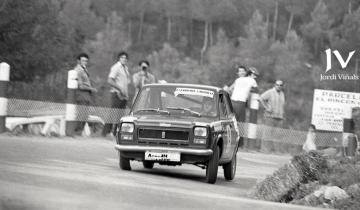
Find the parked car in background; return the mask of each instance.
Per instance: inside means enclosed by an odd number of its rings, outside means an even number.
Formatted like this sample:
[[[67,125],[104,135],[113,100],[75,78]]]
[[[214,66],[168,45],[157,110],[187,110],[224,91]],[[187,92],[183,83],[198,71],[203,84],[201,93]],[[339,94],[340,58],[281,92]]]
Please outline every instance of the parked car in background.
[[[139,93],[136,98],[128,116],[124,116],[119,122],[117,134],[117,143],[115,147],[119,153],[119,165],[122,170],[131,170],[131,166],[130,161],[142,161],[144,167],[149,169],[153,168],[155,163],[166,165],[194,164],[206,170],[206,181],[209,183],[216,183],[218,171],[218,165],[223,167],[225,179],[230,181],[234,178],[236,170],[236,157],[239,141],[239,132],[237,123],[230,100],[228,93],[220,88],[211,86],[187,84],[176,84],[166,83],[164,84],[152,84],[144,86]]]

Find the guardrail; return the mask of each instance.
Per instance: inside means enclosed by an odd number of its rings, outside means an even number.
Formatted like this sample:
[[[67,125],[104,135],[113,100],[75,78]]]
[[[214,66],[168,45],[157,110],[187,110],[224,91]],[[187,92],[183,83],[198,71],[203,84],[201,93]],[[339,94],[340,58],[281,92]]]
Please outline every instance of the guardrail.
[[[247,139],[248,143],[244,148],[258,150],[264,148],[278,151],[280,146],[284,150],[299,150],[305,141],[307,133],[307,131],[302,131],[280,128],[272,127],[264,125],[245,122],[245,123],[239,122],[239,128],[240,136]],[[61,120],[65,120],[67,103],[57,103],[40,101],[16,99],[9,98],[7,112],[8,117],[21,117],[21,119],[17,125],[35,123],[41,123],[41,120],[45,124],[46,121],[55,118]],[[94,115],[98,118],[98,123],[115,123],[119,122],[120,118],[130,111],[127,109],[119,109],[106,107],[88,106],[78,106],[74,114],[84,111],[91,115],[94,122]],[[318,147],[334,147],[339,148],[343,146],[343,133],[323,132],[317,132],[315,142]],[[12,121],[13,125],[9,124],[8,127],[14,130],[14,121]],[[63,132],[59,132],[59,135],[64,135]],[[33,122],[28,120],[33,117]],[[46,134],[45,129],[42,134]]]
[[[68,94],[67,103],[58,103],[39,101],[8,98],[6,95],[10,72],[10,66],[5,63],[0,63],[0,133],[6,131],[6,127],[11,130],[16,128],[16,126],[35,124],[39,125],[40,134],[46,135],[50,132],[54,132],[61,136],[71,133],[72,123],[82,121],[87,121],[95,123],[115,123],[119,122],[120,118],[130,111],[127,109],[119,109],[106,107],[88,106],[76,105],[74,98],[77,86],[76,75],[75,71],[69,71],[68,78]],[[253,90],[250,103],[250,122],[240,122],[239,125],[240,136],[245,138],[244,148],[254,150],[261,150],[287,152],[299,152],[306,139],[307,131],[299,131],[287,129],[271,127],[257,124],[257,111],[259,107],[258,98],[258,93]],[[328,132],[318,132],[316,135],[315,144],[320,148],[331,147],[340,148],[344,148],[353,155],[357,144],[354,144],[354,132],[352,120],[346,119],[344,122],[344,132],[340,133]],[[78,116],[83,116],[82,111],[90,114],[90,119],[78,119]],[[6,126],[5,117],[22,117],[17,120],[8,120]]]

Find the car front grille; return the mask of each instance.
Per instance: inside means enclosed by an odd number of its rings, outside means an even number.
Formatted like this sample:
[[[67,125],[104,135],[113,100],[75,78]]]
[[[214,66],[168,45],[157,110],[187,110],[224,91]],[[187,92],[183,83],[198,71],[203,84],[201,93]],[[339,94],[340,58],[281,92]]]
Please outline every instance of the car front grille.
[[[188,141],[189,139],[189,132],[184,130],[167,130],[151,129],[147,129],[141,128],[139,129],[138,130],[138,138],[141,139],[163,140],[169,140]]]

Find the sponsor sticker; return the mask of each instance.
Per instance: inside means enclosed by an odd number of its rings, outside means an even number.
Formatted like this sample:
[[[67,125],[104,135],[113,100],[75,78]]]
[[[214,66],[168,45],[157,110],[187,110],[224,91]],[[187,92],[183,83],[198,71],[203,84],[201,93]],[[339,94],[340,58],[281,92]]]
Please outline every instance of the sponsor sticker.
[[[182,95],[195,95],[207,97],[212,98],[214,97],[214,91],[202,89],[186,88],[176,88],[175,92],[174,93],[175,96]]]

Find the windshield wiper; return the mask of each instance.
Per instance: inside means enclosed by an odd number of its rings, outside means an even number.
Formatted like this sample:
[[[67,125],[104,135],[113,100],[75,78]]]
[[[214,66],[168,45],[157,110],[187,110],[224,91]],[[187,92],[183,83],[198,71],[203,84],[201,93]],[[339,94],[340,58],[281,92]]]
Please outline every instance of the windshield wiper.
[[[177,110],[186,111],[190,113],[198,116],[199,118],[201,115],[200,113],[187,108],[177,107],[166,107],[166,109],[175,110]]]
[[[153,109],[140,109],[135,111],[134,113],[143,112],[151,112],[164,113],[170,115],[170,112],[165,110],[156,109],[152,108]]]

